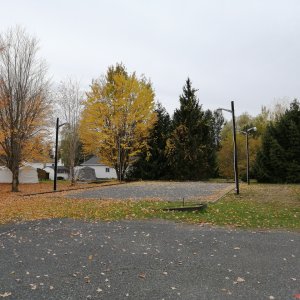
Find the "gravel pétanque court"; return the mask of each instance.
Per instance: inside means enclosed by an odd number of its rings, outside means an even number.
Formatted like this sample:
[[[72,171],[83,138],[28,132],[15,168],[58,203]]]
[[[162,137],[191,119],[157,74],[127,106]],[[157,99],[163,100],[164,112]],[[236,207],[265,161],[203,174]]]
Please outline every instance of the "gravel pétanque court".
[[[242,230],[176,223],[157,220],[151,221],[87,222],[79,220],[62,219],[41,220],[0,226],[0,298],[13,299],[177,299],[299,299],[300,289],[300,234],[296,232]]]
[[[110,199],[129,199],[133,200],[152,199],[172,201],[180,201],[184,198],[186,200],[191,200],[208,199],[212,196],[224,193],[233,187],[233,184],[223,183],[193,182],[182,182],[144,181],[140,182],[135,182],[105,187],[97,188],[90,190],[75,192],[69,195],[69,197],[82,199],[85,198]]]

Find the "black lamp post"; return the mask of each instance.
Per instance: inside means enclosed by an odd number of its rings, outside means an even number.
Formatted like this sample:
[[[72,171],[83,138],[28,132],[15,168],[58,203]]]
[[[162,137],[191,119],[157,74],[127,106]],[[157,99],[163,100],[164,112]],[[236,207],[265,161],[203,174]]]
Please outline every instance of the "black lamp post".
[[[233,132],[234,150],[234,169],[235,183],[236,187],[235,189],[237,196],[239,193],[239,187],[238,168],[238,156],[237,152],[236,133],[236,129],[235,118],[234,105],[234,101],[231,101],[231,110],[222,108],[216,109],[219,111],[223,110],[231,113],[232,114]]]
[[[250,128],[244,131],[240,131],[244,134],[245,134],[246,138],[246,149],[247,165],[247,182],[248,186],[250,184],[249,171],[250,167],[249,156],[249,146],[248,137],[250,132],[252,131],[256,131],[258,129],[255,127],[251,127],[253,128]]]
[[[58,136],[59,128],[68,123],[65,123],[59,124],[59,118],[57,118],[56,123],[56,134],[55,151],[55,158],[54,175],[54,183],[53,190],[56,191],[57,189],[57,169],[58,153]]]

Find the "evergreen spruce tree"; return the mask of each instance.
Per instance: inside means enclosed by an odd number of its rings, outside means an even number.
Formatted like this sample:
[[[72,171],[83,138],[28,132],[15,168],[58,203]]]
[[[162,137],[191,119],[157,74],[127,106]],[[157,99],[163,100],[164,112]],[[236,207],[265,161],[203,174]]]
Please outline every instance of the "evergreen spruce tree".
[[[273,123],[268,126],[262,140],[262,146],[257,156],[254,168],[255,174],[259,182],[290,183],[300,183],[300,109],[298,100],[294,100],[291,104],[290,109],[288,110]]]
[[[183,88],[183,93],[180,97],[180,108],[175,110],[172,125],[172,132],[170,137],[167,142],[167,152],[169,168],[171,172],[173,179],[186,180],[195,180],[204,179],[212,176],[216,169],[215,146],[215,138],[213,124],[212,125],[213,116],[211,112],[204,112],[197,98],[196,93],[197,90],[192,87],[190,79],[188,78],[184,87]]]
[[[151,130],[148,140],[148,145],[147,149],[139,155],[131,170],[128,175],[129,178],[138,179],[145,179],[149,180],[162,179],[167,179],[170,177],[165,150],[166,144],[168,137],[169,139],[171,122],[170,117],[165,108],[159,103],[158,103],[156,108],[157,120],[154,126]]]
[[[205,138],[207,144],[208,154],[209,177],[218,177],[219,173],[217,161],[217,152],[220,148],[221,134],[222,127],[224,123],[224,118],[222,114],[216,111],[213,112],[209,110],[207,110],[204,115],[205,121],[208,127],[207,135]]]

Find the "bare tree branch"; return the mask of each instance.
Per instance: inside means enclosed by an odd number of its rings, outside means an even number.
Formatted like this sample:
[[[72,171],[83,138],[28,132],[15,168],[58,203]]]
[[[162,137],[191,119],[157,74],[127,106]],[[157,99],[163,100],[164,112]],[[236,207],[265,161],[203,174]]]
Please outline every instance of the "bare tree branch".
[[[37,58],[38,44],[36,38],[29,36],[21,27],[15,27],[0,35],[0,136],[0,150],[1,162],[5,164],[12,172],[13,176],[12,191],[18,191],[18,175],[20,165],[25,158],[26,148],[30,143],[32,138],[41,132],[45,127],[51,104],[48,97],[49,83],[46,77],[47,68],[45,62]]]
[[[64,147],[64,157],[69,168],[69,172],[71,180],[71,184],[75,184],[75,174],[74,169],[76,161],[76,155],[78,151],[79,145],[79,123],[82,107],[83,94],[80,90],[80,82],[70,78],[65,81],[60,83],[57,94],[57,103],[60,109],[63,119],[67,124],[63,131]]]

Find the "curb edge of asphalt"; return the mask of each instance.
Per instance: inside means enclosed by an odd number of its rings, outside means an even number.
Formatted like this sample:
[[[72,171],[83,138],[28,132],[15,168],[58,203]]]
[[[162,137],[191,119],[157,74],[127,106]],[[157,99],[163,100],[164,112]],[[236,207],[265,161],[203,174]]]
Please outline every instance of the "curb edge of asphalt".
[[[83,187],[71,189],[65,189],[54,191],[47,191],[34,193],[30,193],[21,195],[18,196],[25,197],[34,196],[38,195],[47,194],[53,194],[63,192],[70,192],[79,190],[83,190],[95,188],[105,187],[124,184],[126,183],[113,183],[111,184],[103,185],[88,187]]]

